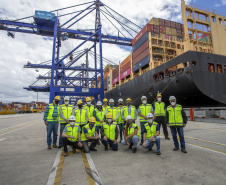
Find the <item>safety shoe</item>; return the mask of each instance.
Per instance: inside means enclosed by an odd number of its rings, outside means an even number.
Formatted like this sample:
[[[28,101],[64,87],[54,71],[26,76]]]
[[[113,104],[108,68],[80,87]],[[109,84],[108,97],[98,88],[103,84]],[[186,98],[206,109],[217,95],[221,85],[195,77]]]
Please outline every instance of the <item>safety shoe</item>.
[[[91,151],[96,151],[98,150],[94,148],[90,148]]]
[[[142,141],[140,144],[141,145],[143,145]]]
[[[108,146],[106,145],[105,147],[105,151],[107,151],[108,150]]]
[[[148,151],[152,151],[153,150],[149,148]]]
[[[176,151],[180,149],[179,148],[176,147],[172,150]]]
[[[64,146],[58,146],[58,149],[62,148]]]
[[[72,150],[73,153],[76,153],[76,148],[73,147]]]
[[[129,147],[129,149],[132,149],[133,143],[131,143]]]
[[[120,139],[119,143],[121,143],[122,139]]]
[[[164,138],[167,140],[171,140],[170,139],[168,136]]]
[[[184,149],[180,150],[184,153],[187,153],[186,149]]]
[[[137,149],[138,148],[133,148],[132,153],[136,153]]]
[[[158,152],[155,154],[160,155],[161,155],[161,152]]]
[[[64,152],[64,156],[68,156],[68,152]]]
[[[98,139],[97,145],[100,145],[100,140]]]
[[[48,146],[48,149],[51,149],[51,146]]]
[[[109,148],[112,148],[111,144],[109,144]]]
[[[54,148],[58,148],[58,146],[57,145],[53,145]]]

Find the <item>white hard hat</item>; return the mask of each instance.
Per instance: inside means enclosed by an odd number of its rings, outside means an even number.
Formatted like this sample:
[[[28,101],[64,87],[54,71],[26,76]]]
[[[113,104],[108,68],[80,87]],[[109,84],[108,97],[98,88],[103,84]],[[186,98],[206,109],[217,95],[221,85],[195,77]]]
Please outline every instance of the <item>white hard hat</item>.
[[[169,101],[176,100],[175,96],[170,96],[169,99]]]
[[[142,100],[143,99],[147,99],[147,97],[146,96],[142,96],[141,99]]]
[[[111,99],[110,98],[109,103],[114,103],[114,101],[115,100]]]
[[[123,99],[121,98],[119,98],[118,102],[123,102]]]
[[[75,122],[75,116],[71,115],[69,118],[69,120],[74,120]]]
[[[153,117],[153,114],[152,113],[148,113],[147,116],[147,118],[149,118]]]
[[[67,95],[65,98],[64,96],[64,101],[69,101],[69,97]]]
[[[132,117],[133,116],[129,115],[126,117],[126,121],[132,119]]]
[[[101,105],[102,107],[102,102],[100,101],[98,101],[96,105]]]

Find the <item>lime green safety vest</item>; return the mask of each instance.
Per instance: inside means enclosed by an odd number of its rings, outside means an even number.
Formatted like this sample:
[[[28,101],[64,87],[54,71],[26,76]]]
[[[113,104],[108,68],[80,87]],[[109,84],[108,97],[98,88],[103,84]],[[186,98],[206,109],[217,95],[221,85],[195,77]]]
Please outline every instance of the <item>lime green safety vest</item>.
[[[136,126],[138,128],[137,135],[140,139],[139,130],[139,128],[136,124],[132,123],[132,127],[130,129],[128,126],[127,136],[128,136],[134,133]],[[123,127],[126,128],[126,125]],[[131,136],[130,138],[132,138]]]
[[[123,119],[122,118],[122,113],[124,109],[124,106],[120,107],[117,108],[118,112],[118,118],[117,123],[120,124],[124,123]],[[125,117],[124,116],[124,118],[125,118]]]
[[[60,107],[62,111],[63,116],[67,119],[69,119],[70,115],[71,116],[73,108],[73,105],[68,105],[67,107],[64,103],[63,105],[60,105]],[[66,123],[66,121],[60,117],[60,123]]]
[[[86,137],[83,129],[86,128],[88,133],[89,138],[90,137],[93,137],[95,132],[96,127],[96,123],[92,129],[90,129],[89,124],[87,124],[83,127],[81,137],[82,142],[83,141],[89,140],[86,138]]]
[[[117,108],[116,107],[110,108],[111,107],[107,108],[108,113],[111,113],[114,120],[116,118],[117,114]],[[116,123],[115,121],[114,123]],[[106,116],[107,116],[107,115],[106,114]]]
[[[110,106],[105,106],[107,107],[102,106],[103,111],[104,111],[105,113],[106,109],[110,108]]]
[[[151,104],[146,104],[146,107],[143,103],[141,106],[140,104],[140,110],[142,115],[147,116],[148,113],[151,113]],[[142,117],[140,115],[140,121],[144,121],[143,122],[145,121],[146,122],[148,121],[146,120]]]
[[[96,107],[95,111],[96,113],[96,117],[100,119],[98,120],[101,120],[106,121],[104,120],[105,112],[103,109],[103,107],[101,111],[99,111]],[[102,126],[103,123],[99,122],[101,121],[96,121],[95,125],[96,123],[96,126]]]
[[[60,106],[57,106],[58,117],[55,119],[53,119],[52,115],[54,111],[54,106],[52,102],[50,105],[49,103],[49,109],[47,117],[47,122],[58,122],[59,116],[59,110]]]
[[[135,106],[131,106],[131,115],[132,119],[135,119]],[[129,114],[128,113],[128,106],[125,106],[124,109],[124,116],[125,120],[126,118]]]
[[[111,125],[110,123],[110,127],[108,124],[104,123],[102,126],[104,130],[104,133],[107,138],[111,140],[115,140],[115,130],[117,125],[113,123]]]
[[[147,122],[145,125],[144,125],[147,132],[146,135],[146,139],[148,139],[152,136],[156,134],[157,130],[156,132],[156,128],[158,124],[157,122],[153,122],[151,126],[151,128]]]
[[[75,123],[80,124],[78,125],[82,125],[86,124],[86,113],[87,113],[86,109],[82,108],[80,112],[80,109],[79,108],[75,108]]]
[[[183,126],[183,120],[181,110],[182,112],[182,106],[178,104],[177,103],[174,109],[173,109],[171,105],[167,107],[167,109],[169,116],[169,126]]]
[[[94,106],[93,105],[87,106],[89,105],[86,105],[82,107],[87,110],[88,118],[89,120],[91,116],[92,118],[93,116]]]
[[[75,138],[76,139],[68,138],[67,139],[73,142],[76,142],[78,139],[78,134],[79,124],[76,124],[75,122],[73,129],[70,124],[67,124],[66,126],[67,130],[66,135],[70,136],[74,136]]]
[[[155,116],[165,116],[165,112],[164,108],[165,106],[164,102],[158,103],[159,102],[155,102],[154,106],[155,104]]]

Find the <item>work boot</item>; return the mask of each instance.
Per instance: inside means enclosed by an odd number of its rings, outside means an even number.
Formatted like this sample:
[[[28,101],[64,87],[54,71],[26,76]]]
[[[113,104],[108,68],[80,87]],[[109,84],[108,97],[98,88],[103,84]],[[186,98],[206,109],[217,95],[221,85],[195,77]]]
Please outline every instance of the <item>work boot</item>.
[[[51,149],[51,146],[48,146],[48,149]]]
[[[58,146],[58,149],[62,148],[64,146]]]
[[[109,148],[112,148],[111,144],[109,144]]]
[[[170,140],[170,139],[167,135],[165,138],[166,140]]]
[[[52,146],[55,148],[59,148],[58,147],[56,144]]]
[[[132,149],[133,143],[131,143],[129,147],[129,149]]]
[[[186,149],[184,149],[180,150],[184,153],[187,153]]]
[[[152,151],[153,150],[149,148],[148,151]]]
[[[176,147],[172,150],[176,151],[180,149],[179,148]]]
[[[96,151],[98,150],[94,148],[90,148],[91,151]]]
[[[100,139],[98,139],[97,145],[100,145]]]
[[[76,153],[76,148],[74,146],[72,149],[73,154],[74,153]]]
[[[143,143],[143,142],[141,142],[140,144],[142,147]]]
[[[160,155],[161,155],[161,152],[158,152],[155,154]]]
[[[108,145],[105,145],[105,151],[109,150],[108,149]]]
[[[122,139],[120,139],[119,143],[121,143]]]
[[[64,156],[68,156],[68,152],[64,152]]]
[[[133,148],[132,153],[136,153],[137,149],[138,148]]]

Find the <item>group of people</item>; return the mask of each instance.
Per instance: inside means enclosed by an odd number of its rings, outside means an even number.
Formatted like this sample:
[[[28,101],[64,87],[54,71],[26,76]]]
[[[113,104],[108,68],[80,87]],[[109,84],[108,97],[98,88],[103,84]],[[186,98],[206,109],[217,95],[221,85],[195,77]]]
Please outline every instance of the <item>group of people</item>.
[[[77,100],[77,106],[70,105],[68,96],[64,98],[64,104],[59,105],[60,100],[60,96],[56,96],[51,104],[48,105],[44,113],[44,120],[47,130],[47,141],[48,149],[51,149],[51,147],[58,148],[64,147],[64,155],[68,156],[68,150],[67,145],[71,145],[73,153],[77,149],[81,149],[87,153],[91,151],[97,151],[96,146],[98,143],[100,146],[100,139],[106,152],[110,148],[116,152],[118,149],[118,137],[120,136],[119,144],[128,145],[132,152],[136,153],[139,140],[141,140],[140,145],[145,148],[151,151],[154,144],[157,146],[156,154],[161,156],[160,147],[160,128],[162,124],[165,139],[170,140],[168,133],[167,127],[170,127],[173,138],[175,148],[173,149],[174,151],[179,150],[179,143],[177,137],[177,132],[180,138],[180,145],[182,153],[187,153],[185,143],[183,129],[186,125],[187,121],[186,115],[181,105],[177,104],[175,96],[170,96],[169,99],[170,104],[167,108],[162,99],[161,94],[157,94],[157,101],[151,105],[147,103],[147,97],[142,95],[141,100],[142,104],[139,106],[138,110],[133,106],[130,98],[126,98],[126,104],[125,106],[122,97],[118,101],[118,107],[113,106],[115,103],[113,99],[108,100],[104,98],[103,103],[99,100],[96,104],[96,108],[91,103],[91,97],[86,97],[86,104],[83,104],[82,100]],[[57,142],[58,122],[60,122],[60,131],[59,146],[57,146]],[[139,114],[140,127],[134,123]],[[51,135],[53,132],[53,141]]]

